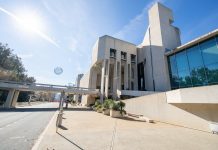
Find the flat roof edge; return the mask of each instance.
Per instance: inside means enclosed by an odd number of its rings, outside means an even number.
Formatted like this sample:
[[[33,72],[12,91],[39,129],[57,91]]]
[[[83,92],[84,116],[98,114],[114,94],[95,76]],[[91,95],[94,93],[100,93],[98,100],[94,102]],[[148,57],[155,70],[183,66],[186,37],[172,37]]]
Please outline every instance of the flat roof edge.
[[[194,45],[205,40],[210,38],[216,35],[218,35],[218,29],[216,29],[212,31],[199,37],[194,39],[195,40],[191,40],[191,41],[184,44],[172,50],[165,53],[165,55],[169,56],[170,55],[174,53],[178,52],[184,49]]]

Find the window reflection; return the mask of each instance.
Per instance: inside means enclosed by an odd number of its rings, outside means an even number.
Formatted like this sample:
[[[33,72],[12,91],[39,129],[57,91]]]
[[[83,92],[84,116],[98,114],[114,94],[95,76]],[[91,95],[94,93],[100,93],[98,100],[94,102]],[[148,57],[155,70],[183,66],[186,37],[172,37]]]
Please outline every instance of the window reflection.
[[[211,84],[217,84],[218,82],[218,63],[214,63],[216,64],[208,65],[206,69],[206,70],[208,78],[208,83]]]
[[[200,47],[202,51],[202,55],[204,60],[205,65],[207,65],[218,62],[218,49],[217,47],[215,38],[213,38],[209,40],[200,44]]]
[[[168,57],[169,73],[170,77],[171,87],[173,89],[189,87],[194,86],[201,86],[211,84],[218,84],[218,36],[216,36],[198,44],[184,50],[183,51]]]
[[[182,72],[178,72],[179,78],[179,87],[182,87],[180,88],[184,87],[188,87],[192,86],[192,84],[190,76],[189,70],[183,70]]]

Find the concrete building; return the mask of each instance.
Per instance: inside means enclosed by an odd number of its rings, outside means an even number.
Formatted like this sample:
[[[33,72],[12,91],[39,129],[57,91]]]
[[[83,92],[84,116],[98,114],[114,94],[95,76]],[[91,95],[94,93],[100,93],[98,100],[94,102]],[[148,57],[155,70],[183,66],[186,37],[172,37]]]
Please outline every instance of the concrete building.
[[[92,55],[92,65],[88,72],[81,80],[82,87],[95,88],[100,89],[100,100],[102,101],[106,98],[112,98],[115,100],[119,99],[123,96],[136,97],[124,100],[127,113],[145,116],[155,120],[169,123],[204,131],[211,131],[214,126],[218,129],[218,69],[218,29],[211,32],[181,46],[180,33],[178,28],[172,25],[174,20],[172,11],[158,2],[149,9],[148,14],[149,24],[142,43],[137,46],[128,42],[117,39],[106,35],[99,38],[93,48]],[[82,104],[89,105],[95,102],[96,97],[86,96],[82,96]]]
[[[85,87],[93,88],[97,88],[101,89],[101,95],[100,99],[108,98],[119,99],[123,92],[130,96],[133,96],[130,94],[136,95],[136,91],[163,91],[170,90],[170,82],[168,70],[167,57],[165,54],[166,51],[174,49],[181,45],[180,38],[179,29],[172,25],[173,21],[173,16],[172,11],[159,3],[158,3],[149,10],[149,26],[145,35],[143,42],[138,46],[131,43],[114,38],[106,35],[99,38],[94,46],[92,53],[92,66],[87,74],[87,78],[82,78],[82,82],[86,83]],[[93,100],[88,101],[83,98],[85,104],[89,104],[93,102]],[[140,92],[137,92],[140,96]]]
[[[80,87],[80,82],[84,74],[78,74],[78,76],[77,76],[75,85],[76,87]],[[75,95],[74,96],[74,100],[77,102],[81,102],[81,95],[77,94]]]

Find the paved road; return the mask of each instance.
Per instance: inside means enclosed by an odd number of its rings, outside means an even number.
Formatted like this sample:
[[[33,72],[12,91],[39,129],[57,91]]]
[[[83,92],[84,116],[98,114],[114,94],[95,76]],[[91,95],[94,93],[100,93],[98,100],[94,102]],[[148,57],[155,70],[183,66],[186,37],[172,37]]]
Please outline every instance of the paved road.
[[[43,131],[47,125],[57,109],[58,104],[56,103],[46,103],[44,104],[43,104],[14,109],[12,110],[6,110],[0,109],[0,149],[3,150],[30,150],[39,136]]]

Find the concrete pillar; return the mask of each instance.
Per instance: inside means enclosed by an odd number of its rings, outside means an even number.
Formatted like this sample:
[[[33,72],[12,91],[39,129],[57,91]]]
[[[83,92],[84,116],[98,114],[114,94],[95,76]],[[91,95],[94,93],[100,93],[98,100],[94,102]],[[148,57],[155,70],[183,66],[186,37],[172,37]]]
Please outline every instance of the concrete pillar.
[[[15,91],[15,89],[13,89],[9,90],[9,91],[6,101],[4,105],[5,108],[10,108],[12,103],[13,98]]]
[[[104,88],[105,82],[104,84],[105,80],[104,81],[105,77],[105,60],[103,60],[102,64],[102,68],[101,79],[101,83],[100,96],[100,102],[103,103],[104,93]]]
[[[128,65],[129,64],[125,63],[124,70],[124,90],[128,89],[129,88],[128,85]]]
[[[117,62],[116,60],[114,64],[114,68],[113,81],[113,99],[116,99],[117,95],[117,83],[118,79],[117,74]]]
[[[121,62],[117,62],[117,90],[121,90]]]
[[[108,98],[108,92],[109,78],[109,72],[110,66],[110,62],[108,59],[106,62],[105,76],[105,97]]]
[[[15,107],[18,99],[19,93],[19,92],[21,92],[16,90],[13,97],[11,107]]]
[[[132,63],[130,63],[130,69],[129,67],[130,71],[129,74],[130,72],[129,76],[130,74],[129,79],[130,80],[129,83],[130,83],[129,88],[130,90],[134,90],[132,88]]]

